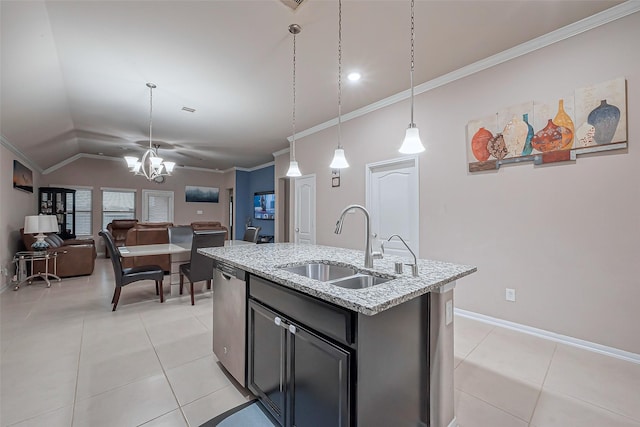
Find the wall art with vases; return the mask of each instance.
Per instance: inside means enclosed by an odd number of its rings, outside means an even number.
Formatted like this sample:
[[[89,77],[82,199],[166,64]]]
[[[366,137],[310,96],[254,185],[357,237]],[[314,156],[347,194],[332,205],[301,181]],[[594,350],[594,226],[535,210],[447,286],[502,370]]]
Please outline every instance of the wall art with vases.
[[[626,79],[618,78],[606,82],[578,89],[569,94],[562,94],[548,102],[532,101],[509,107],[481,118],[469,121],[467,125],[467,154],[470,172],[494,170],[505,164],[525,162],[532,162],[537,165],[556,162],[576,160],[577,156],[581,154],[613,150],[627,149]]]

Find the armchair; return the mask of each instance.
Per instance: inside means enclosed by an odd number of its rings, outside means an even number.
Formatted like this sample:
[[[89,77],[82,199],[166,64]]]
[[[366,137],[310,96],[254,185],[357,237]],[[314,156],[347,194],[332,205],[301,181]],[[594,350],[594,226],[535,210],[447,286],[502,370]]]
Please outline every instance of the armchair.
[[[138,223],[138,219],[113,219],[107,226],[107,230],[113,238],[114,243],[116,247],[120,247],[125,245],[127,231]],[[106,257],[109,258],[109,251],[106,251]]]

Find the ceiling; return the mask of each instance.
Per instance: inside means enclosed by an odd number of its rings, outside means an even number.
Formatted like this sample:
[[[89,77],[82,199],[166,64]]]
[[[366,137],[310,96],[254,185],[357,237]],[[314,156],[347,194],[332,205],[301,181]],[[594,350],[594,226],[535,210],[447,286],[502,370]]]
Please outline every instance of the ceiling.
[[[140,155],[149,142],[149,81],[158,85],[153,94],[153,139],[161,144],[160,155],[181,165],[222,170],[235,166],[252,167],[273,160],[272,153],[288,147],[287,137],[292,135],[292,38],[287,26],[297,22],[303,28],[296,40],[296,128],[299,132],[337,117],[337,0],[306,0],[294,11],[279,0],[137,1],[4,1],[0,2],[1,26],[1,136],[43,170],[79,154],[112,156]],[[416,48],[414,82],[420,84],[622,3],[610,0],[522,1],[417,1],[415,6]],[[409,89],[409,0],[343,0],[342,11],[342,72],[361,71],[363,78],[355,84],[344,80],[342,94],[343,114]],[[183,107],[195,108],[194,114],[182,111]]]

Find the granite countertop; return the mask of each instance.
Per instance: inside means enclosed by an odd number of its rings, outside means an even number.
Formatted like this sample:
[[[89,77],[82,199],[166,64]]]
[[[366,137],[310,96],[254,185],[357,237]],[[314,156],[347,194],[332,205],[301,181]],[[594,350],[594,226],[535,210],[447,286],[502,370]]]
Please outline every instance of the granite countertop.
[[[408,259],[386,254],[383,259],[374,260],[374,269],[364,268],[364,251],[325,246],[287,243],[251,245],[232,247],[218,247],[198,249],[199,253],[239,268],[284,286],[366,315],[373,315],[422,295],[477,271],[477,267],[446,262],[418,259],[419,277],[412,277],[410,267],[405,266],[403,274],[395,274],[393,264],[397,261],[408,262]],[[283,270],[279,267],[295,266],[307,262],[330,263],[353,267],[360,272],[373,273],[393,280],[372,287],[361,289],[348,289]]]

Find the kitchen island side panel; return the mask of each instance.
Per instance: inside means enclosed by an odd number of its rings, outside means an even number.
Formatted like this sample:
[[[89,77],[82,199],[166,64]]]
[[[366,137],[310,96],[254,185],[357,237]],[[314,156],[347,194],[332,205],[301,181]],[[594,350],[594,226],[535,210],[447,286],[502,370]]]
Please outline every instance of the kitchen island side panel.
[[[357,391],[356,395],[357,423],[358,427],[386,426],[411,427],[426,426],[429,419],[429,307],[430,293],[372,316],[358,314],[357,339]]]

